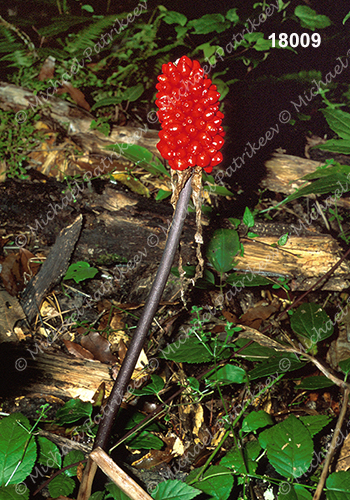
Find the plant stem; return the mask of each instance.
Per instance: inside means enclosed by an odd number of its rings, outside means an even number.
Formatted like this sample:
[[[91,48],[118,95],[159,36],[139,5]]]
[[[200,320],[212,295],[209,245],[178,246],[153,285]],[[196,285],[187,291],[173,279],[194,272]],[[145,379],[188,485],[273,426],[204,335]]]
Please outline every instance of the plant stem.
[[[178,246],[183,226],[187,213],[188,205],[191,193],[191,176],[180,193],[167,241],[156,276],[135,332],[132,339],[125,358],[113,387],[112,391],[102,417],[94,444],[94,448],[99,447],[106,449],[113,424],[137,361],[140,354],[150,326],[156,311],[164,289]]]

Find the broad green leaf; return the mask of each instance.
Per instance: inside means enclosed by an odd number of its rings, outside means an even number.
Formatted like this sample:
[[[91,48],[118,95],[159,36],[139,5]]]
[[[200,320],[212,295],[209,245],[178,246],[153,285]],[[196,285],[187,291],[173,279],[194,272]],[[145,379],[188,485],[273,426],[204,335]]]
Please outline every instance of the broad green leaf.
[[[278,374],[289,372],[296,370],[304,366],[305,362],[300,361],[296,356],[290,353],[286,353],[273,351],[273,354],[269,358],[267,362],[263,362],[258,365],[252,370],[248,373],[250,381],[263,377]]]
[[[231,27],[231,23],[225,19],[223,15],[218,13],[216,14],[204,14],[201,18],[192,20],[188,22],[187,26],[194,28],[194,34],[205,34],[215,32],[220,33]]]
[[[136,144],[120,143],[116,143],[118,144],[106,146],[105,150],[111,150],[116,152],[116,153],[148,171],[156,175],[157,174],[161,173],[169,177],[171,176],[160,160],[147,149],[143,147]]]
[[[258,466],[258,462],[256,460],[259,456],[261,449],[261,444],[257,441],[249,441],[244,447],[243,449],[234,448],[226,454],[220,462],[220,465],[225,466],[232,470],[236,474],[254,474]],[[244,460],[243,457],[242,452],[244,455]]]
[[[140,83],[136,85],[128,88],[123,92],[122,96],[122,100],[133,102],[137,100],[142,95],[144,91],[144,85]]]
[[[79,399],[71,399],[65,403],[63,407],[59,409],[56,413],[56,418],[60,424],[66,424],[75,422],[83,418],[91,417],[93,408],[91,402],[84,402]]]
[[[18,485],[11,485],[0,487],[0,499],[3,500],[29,500],[29,490],[23,482],[23,489],[19,490]]]
[[[172,500],[190,500],[195,497],[202,493],[201,491],[178,480],[168,480],[158,484],[156,491],[152,493],[152,497],[156,500],[165,500],[163,499]]]
[[[327,16],[323,15],[318,15],[314,10],[307,6],[299,5],[295,9],[294,14],[300,19],[300,23],[303,28],[308,28],[313,31],[317,29],[322,29],[327,27],[332,24],[330,20]]]
[[[210,262],[216,270],[221,274],[231,270],[234,266],[234,257],[236,256],[240,249],[239,237],[237,231],[230,229],[220,229],[215,232],[209,244],[207,252],[207,256]]]
[[[330,175],[337,174],[342,174],[347,177],[350,173],[350,165],[332,164],[327,166],[325,165],[318,168],[313,172],[302,177],[302,179],[307,180],[312,180],[317,179],[323,177],[329,177]]]
[[[342,361],[338,362],[339,366],[344,373],[347,374],[350,372],[350,358],[347,359]]]
[[[157,394],[163,389],[165,384],[163,380],[160,376],[156,375],[151,375],[152,382],[146,386],[140,389],[134,389],[130,392],[133,392],[131,393],[138,396],[143,395],[148,395]]]
[[[60,495],[66,497],[70,495],[74,491],[75,485],[75,481],[71,478],[64,474],[60,474],[51,480],[48,486],[49,492],[52,497],[55,498],[59,497]]]
[[[262,410],[257,411],[253,411],[249,414],[245,418],[242,423],[242,432],[252,432],[256,430],[273,424],[273,420],[269,414]]]
[[[203,344],[197,338],[189,337],[185,337],[184,339],[180,339],[172,344],[169,344],[167,347],[163,349],[159,355],[159,357],[173,361],[181,362],[194,363],[202,363],[212,361],[213,357]]]
[[[89,500],[104,500],[105,494],[105,492],[103,491],[98,491],[94,493],[89,497]]]
[[[130,497],[123,492],[115,483],[111,482],[111,483],[106,484],[106,490],[110,493],[108,494],[107,498],[115,500],[130,500]]]
[[[259,437],[259,442],[266,449],[268,459],[278,473],[289,479],[297,478],[306,472],[309,468],[311,463],[313,452],[313,443],[309,432],[306,428],[294,415],[290,415],[287,419],[270,429],[263,431]],[[262,437],[267,431],[268,435],[267,446],[265,446],[266,443]]]
[[[0,420],[0,485],[3,486],[8,483],[9,485],[21,483],[31,472],[35,463],[37,455],[37,446],[34,437],[29,434],[26,430],[31,428],[30,424],[27,418],[20,413],[14,413]],[[23,457],[26,444],[30,438],[29,444]],[[19,422],[26,428],[20,427]],[[17,466],[22,459],[22,461],[18,467]]]
[[[90,267],[90,264],[84,261],[80,261],[70,265],[65,276],[64,275],[63,280],[73,279],[77,283],[84,280],[93,278],[98,272],[98,269],[94,268],[95,267]]]
[[[342,154],[350,154],[350,140],[348,139],[342,139],[338,140],[334,139],[330,139],[332,140],[329,140],[325,143],[317,146],[317,149],[325,150],[330,152]]]
[[[143,413],[138,412],[134,413],[133,413],[131,417],[127,421],[125,425],[125,430],[129,430],[136,426],[137,425],[143,420],[144,420],[145,416]],[[152,421],[142,428],[150,432],[152,431],[159,432],[162,430],[165,430],[165,428],[162,424]],[[124,420],[123,416],[121,416],[121,419]],[[124,412],[123,408],[120,412]]]
[[[238,288],[258,286],[269,285],[272,283],[269,279],[259,275],[255,275],[251,273],[240,274],[234,273],[228,276],[226,280],[226,284],[234,285]]]
[[[37,439],[39,446],[39,450],[38,463],[44,465],[45,467],[56,468],[61,468],[62,460],[61,454],[59,449],[53,442],[46,438],[42,436],[38,436]]]
[[[287,242],[289,234],[290,233],[287,233],[283,235],[279,238],[278,243],[279,246],[284,246]]]
[[[350,471],[338,471],[340,472],[335,472],[329,475],[326,481],[326,496],[327,500],[349,500],[350,482]]]
[[[279,488],[278,495],[278,500],[312,500],[312,495],[303,485],[297,484],[291,484],[288,482],[282,482]]]
[[[182,26],[185,26],[187,21],[187,17],[183,14],[175,11],[167,11],[164,16],[163,19],[167,24],[178,24]]]
[[[291,326],[294,332],[306,338],[315,344],[329,337],[333,334],[334,328],[331,320],[324,310],[317,303],[305,303],[298,307],[298,308],[291,317]]]
[[[325,117],[330,127],[337,135],[343,139],[350,140],[350,114],[341,110],[337,109],[331,109],[327,108],[322,110],[321,110]]]
[[[135,449],[141,449],[152,450],[150,449],[160,450],[164,445],[163,441],[158,437],[146,431],[142,431],[140,434],[135,437],[131,437],[126,440],[128,447]]]
[[[313,376],[304,378],[300,384],[296,386],[297,391],[298,390],[316,390],[329,387],[334,386],[334,382],[327,378],[326,376],[321,375],[319,376]]]
[[[218,466],[211,466],[204,475],[203,480],[195,483],[192,486],[201,490],[208,495],[205,500],[226,500],[229,498],[233,485],[234,481],[229,469],[220,465]]]
[[[332,418],[327,416],[328,415],[314,415],[310,416],[304,416],[300,417],[300,420],[305,426],[308,430],[311,436],[312,437],[322,430],[328,423],[332,421]]]
[[[64,467],[74,463],[79,462],[85,459],[84,455],[81,451],[77,450],[72,450],[64,457],[63,464]],[[65,474],[70,477],[73,477],[77,475],[77,466],[69,468],[65,472]]]
[[[253,47],[255,50],[260,51],[268,51],[272,46],[272,40],[267,40],[263,38],[260,38],[255,44]],[[277,48],[277,45],[276,46]]]
[[[249,227],[253,227],[255,222],[254,219],[254,217],[252,213],[248,207],[246,207],[244,213],[243,218],[243,222],[249,229]]]
[[[247,382],[247,375],[244,369],[234,365],[228,364],[218,369],[215,374],[213,374],[208,377],[208,379],[219,383],[219,385],[228,385],[234,383],[240,384]]]

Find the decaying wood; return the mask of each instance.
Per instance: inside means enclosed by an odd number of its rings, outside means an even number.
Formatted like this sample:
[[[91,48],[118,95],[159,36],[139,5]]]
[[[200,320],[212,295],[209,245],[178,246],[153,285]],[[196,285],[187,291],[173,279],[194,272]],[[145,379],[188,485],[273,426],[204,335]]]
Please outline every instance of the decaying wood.
[[[101,383],[105,381],[106,395],[111,390],[113,383],[110,371],[111,366],[98,361],[75,358],[57,350],[53,351],[52,347],[46,347],[42,344],[5,343],[1,345],[0,356],[0,394],[4,397],[14,397],[25,394],[29,395],[34,394],[44,397],[71,398],[79,398],[85,401],[90,401]]]
[[[30,322],[38,312],[38,308],[42,300],[46,294],[53,286],[59,282],[66,272],[69,264],[70,259],[80,233],[82,225],[82,217],[80,214],[75,221],[63,230],[62,230],[57,239],[48,256],[37,275],[31,280],[22,294],[21,303],[23,309],[29,321]]]
[[[324,162],[321,162],[289,155],[279,153],[275,153],[265,164],[267,171],[267,175],[262,181],[262,185],[270,190],[288,195],[294,193],[296,189],[304,185],[306,181],[300,179],[304,176],[311,173],[324,164]],[[350,198],[342,195],[337,201],[337,205],[346,208],[350,208]]]
[[[248,272],[245,279],[248,284],[251,274],[271,276],[276,279],[280,276],[291,279],[290,285],[292,290],[306,290],[327,272],[339,259],[341,255],[341,249],[338,243],[329,235],[319,235],[311,233],[307,236],[289,236],[287,242],[284,246],[277,246],[278,237],[265,235],[254,240],[246,239],[242,240],[244,247],[244,256],[236,258],[237,264],[236,269]],[[350,286],[350,268],[344,261],[327,282],[323,284],[321,289],[326,290],[339,291]]]
[[[150,130],[144,126],[139,128],[133,127],[121,127],[113,126],[111,133],[108,138],[104,135],[96,130],[90,130],[91,122],[95,117],[87,111],[74,105],[63,99],[55,97],[44,98],[39,96],[35,96],[32,91],[4,82],[0,82],[0,108],[5,111],[12,110],[16,112],[31,109],[38,111],[42,110],[43,114],[48,120],[65,128],[67,136],[73,137],[85,151],[100,153],[107,157],[105,149],[106,145],[120,143],[137,144],[145,147],[154,153],[159,154],[156,145],[159,140],[157,130]],[[68,130],[67,123],[69,124]]]

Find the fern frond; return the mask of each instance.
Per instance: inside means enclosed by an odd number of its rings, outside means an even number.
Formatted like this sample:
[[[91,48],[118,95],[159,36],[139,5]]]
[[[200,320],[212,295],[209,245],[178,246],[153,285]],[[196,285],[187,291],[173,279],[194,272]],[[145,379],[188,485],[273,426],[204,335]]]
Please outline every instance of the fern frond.
[[[77,33],[74,39],[68,42],[64,49],[72,55],[78,56],[79,52],[84,50],[94,44],[100,36],[101,34],[105,34],[107,32],[107,28],[111,26],[115,20],[115,15],[111,15],[98,20],[86,28]],[[108,39],[106,37],[106,42]]]
[[[50,37],[56,36],[60,34],[63,34],[70,30],[73,26],[93,21],[91,19],[83,16],[75,16],[65,17],[59,16],[61,17],[55,17],[51,19],[50,25],[44,27],[39,29],[38,31],[41,36]]]

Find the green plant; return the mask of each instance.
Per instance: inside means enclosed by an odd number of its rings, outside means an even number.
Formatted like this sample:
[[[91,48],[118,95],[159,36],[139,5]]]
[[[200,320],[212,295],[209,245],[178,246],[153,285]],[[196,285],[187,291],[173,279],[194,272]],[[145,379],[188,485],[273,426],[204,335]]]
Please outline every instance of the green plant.
[[[93,278],[98,272],[97,268],[91,267],[89,263],[83,261],[79,261],[70,265],[63,279],[63,280],[67,280],[72,279],[77,283],[89,279]]]
[[[1,419],[0,424],[0,497],[5,500],[29,500],[29,487],[34,485],[38,476],[44,477],[50,469],[58,469],[80,461],[84,459],[83,453],[74,450],[70,452],[62,459],[62,455],[58,447],[46,438],[38,435],[34,432],[41,419],[45,417],[49,405],[44,405],[36,422],[33,427],[27,418],[20,413],[14,413]],[[77,475],[77,466],[65,470],[51,481],[48,486],[51,497],[70,495],[74,491],[76,484],[72,477]]]
[[[10,111],[2,112],[2,118],[0,126],[0,157],[5,163],[7,177],[12,178],[27,179],[28,177],[26,166],[28,155],[43,141],[43,133],[38,130],[35,125],[36,120],[40,118],[38,114],[28,110],[26,120],[21,122],[20,115]]]

